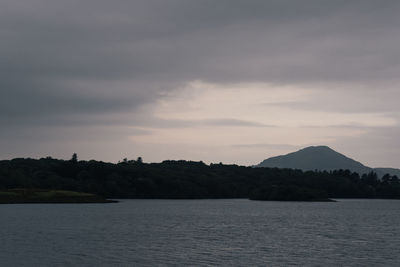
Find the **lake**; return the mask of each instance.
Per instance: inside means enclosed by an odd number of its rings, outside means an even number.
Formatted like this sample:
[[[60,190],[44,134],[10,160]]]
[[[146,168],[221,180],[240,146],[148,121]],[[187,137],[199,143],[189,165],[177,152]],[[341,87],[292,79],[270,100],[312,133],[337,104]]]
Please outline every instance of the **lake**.
[[[265,202],[240,199],[225,200],[124,200],[115,204],[24,204],[0,205],[0,256],[1,266],[400,266],[400,200],[340,200],[336,202]]]

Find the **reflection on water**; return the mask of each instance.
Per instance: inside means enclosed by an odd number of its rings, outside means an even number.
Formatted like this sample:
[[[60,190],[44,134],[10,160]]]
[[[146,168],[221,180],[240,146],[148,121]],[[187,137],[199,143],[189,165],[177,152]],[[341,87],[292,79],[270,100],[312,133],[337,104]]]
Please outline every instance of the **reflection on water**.
[[[342,200],[334,203],[266,202],[243,200],[125,200],[116,204],[58,204],[0,205],[1,218],[0,223],[0,254],[1,266],[214,266],[291,266],[400,266],[400,201],[392,200]]]

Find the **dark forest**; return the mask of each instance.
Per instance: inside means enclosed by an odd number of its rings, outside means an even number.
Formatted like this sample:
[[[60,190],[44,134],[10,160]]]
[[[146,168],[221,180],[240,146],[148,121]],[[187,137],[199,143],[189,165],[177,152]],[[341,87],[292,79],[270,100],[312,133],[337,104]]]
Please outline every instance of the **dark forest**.
[[[400,199],[400,182],[397,176],[385,175],[380,180],[374,172],[362,175],[346,170],[327,171],[305,171],[289,169],[244,167],[235,165],[213,164],[207,165],[203,162],[183,161],[172,161],[168,160],[161,163],[144,163],[141,158],[134,160],[124,160],[116,164],[92,160],[88,161],[78,161],[75,154],[71,160],[61,160],[48,157],[39,159],[21,158],[0,161],[0,189],[5,190],[18,188],[33,189],[67,190],[92,193],[108,198],[143,198],[176,199],[227,198],[248,198],[258,200],[322,200],[330,198],[385,198]]]

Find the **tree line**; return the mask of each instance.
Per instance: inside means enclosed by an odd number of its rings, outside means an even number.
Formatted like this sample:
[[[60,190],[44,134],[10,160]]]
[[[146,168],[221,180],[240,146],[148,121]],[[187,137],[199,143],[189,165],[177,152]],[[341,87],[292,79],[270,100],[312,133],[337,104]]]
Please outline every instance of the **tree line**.
[[[202,162],[186,161],[174,161],[168,160],[161,163],[144,163],[142,159],[132,160],[125,159],[116,164],[92,160],[88,161],[78,161],[76,153],[71,160],[54,159],[50,157],[38,159],[22,158],[0,161],[0,189],[27,188],[33,188],[77,191],[97,194],[109,198],[158,198],[165,199],[230,198],[244,198],[274,200],[283,200],[337,198],[385,198],[400,199],[400,182],[398,176],[385,175],[380,180],[374,172],[361,175],[347,170],[323,171],[305,171],[289,169],[267,168],[257,168],[234,165],[226,165],[221,163],[208,165]]]

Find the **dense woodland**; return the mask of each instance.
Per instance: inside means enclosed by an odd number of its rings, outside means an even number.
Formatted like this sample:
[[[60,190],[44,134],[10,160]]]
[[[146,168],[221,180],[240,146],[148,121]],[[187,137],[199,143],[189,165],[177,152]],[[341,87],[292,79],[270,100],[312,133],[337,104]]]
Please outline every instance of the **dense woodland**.
[[[48,157],[40,159],[25,159],[21,158],[0,161],[0,190],[16,188],[33,188],[63,190],[68,190],[93,193],[109,198],[166,198],[183,199],[206,198],[247,198],[265,200],[308,200],[330,198],[395,198],[400,199],[400,182],[397,176],[385,175],[382,179],[378,179],[376,174],[372,172],[366,175],[361,175],[345,170],[340,170],[329,172],[310,171],[304,172],[300,170],[269,168],[256,168],[233,165],[215,164],[206,165],[202,162],[182,161],[165,161],[161,163],[145,163],[139,158],[135,160],[125,160],[116,164],[97,161],[79,161],[75,154],[71,160],[59,160]]]

